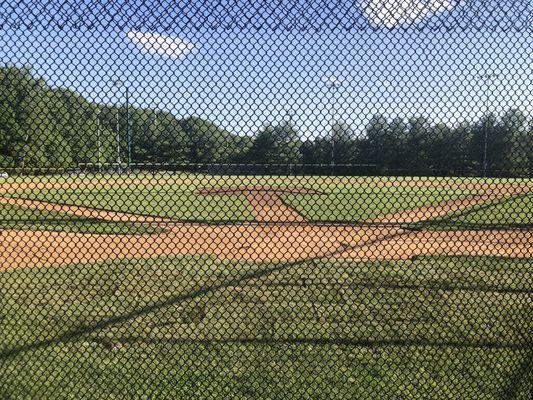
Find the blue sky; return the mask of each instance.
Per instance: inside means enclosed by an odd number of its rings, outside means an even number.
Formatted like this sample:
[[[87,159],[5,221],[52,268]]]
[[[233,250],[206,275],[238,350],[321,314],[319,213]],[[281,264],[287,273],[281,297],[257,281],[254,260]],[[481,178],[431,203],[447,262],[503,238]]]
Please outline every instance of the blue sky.
[[[238,134],[253,134],[265,123],[282,121],[289,109],[294,113],[293,121],[304,136],[327,134],[333,112],[336,119],[346,121],[359,133],[373,114],[379,112],[391,117],[400,116],[425,115],[436,121],[452,122],[481,115],[486,109],[499,112],[515,106],[533,116],[533,40],[531,31],[462,31],[451,32],[403,30],[401,20],[380,20],[371,11],[365,16],[375,29],[360,31],[329,30],[311,33],[264,30],[188,30],[179,32],[96,28],[89,30],[35,28],[31,30],[3,30],[0,39],[0,62],[21,65],[28,64],[51,85],[69,88],[94,101],[112,103],[124,100],[119,90],[110,84],[113,79],[120,78],[130,86],[132,103],[137,106],[164,108],[177,116],[200,115]],[[329,92],[323,80],[331,75],[343,83],[336,93]],[[169,40],[177,47],[164,50],[153,46],[154,40]],[[451,3],[438,13],[436,17],[456,11]],[[495,75],[489,82],[479,77],[487,71]],[[414,21],[415,25],[435,16],[431,13]],[[396,0],[375,0],[390,3]],[[402,16],[409,18],[409,9]]]

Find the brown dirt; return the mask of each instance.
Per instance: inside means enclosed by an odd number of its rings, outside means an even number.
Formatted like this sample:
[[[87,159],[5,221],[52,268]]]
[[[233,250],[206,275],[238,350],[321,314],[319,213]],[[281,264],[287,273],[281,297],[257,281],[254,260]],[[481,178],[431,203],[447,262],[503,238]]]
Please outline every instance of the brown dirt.
[[[320,257],[343,248],[341,243],[352,243],[376,240],[385,233],[382,229],[366,228],[314,226],[258,225],[236,226],[185,224],[179,226],[175,226],[167,233],[155,235],[108,235],[42,231],[0,231],[0,265],[12,267],[33,267],[49,265],[128,258],[148,258],[160,255],[199,254],[212,254],[221,259],[236,260],[267,261],[278,262]]]
[[[0,197],[2,203],[116,221],[151,222],[167,228],[163,233],[140,235],[86,234],[62,232],[10,230],[0,231],[0,269],[13,268],[37,267],[128,258],[147,258],[163,255],[198,254],[212,254],[221,259],[278,262],[286,262],[317,258],[334,258],[359,260],[382,259],[405,259],[421,255],[485,255],[533,258],[533,233],[529,231],[497,231],[411,232],[398,227],[379,225],[385,222],[417,222],[499,198],[501,193],[475,196],[466,200],[443,203],[439,205],[404,211],[370,221],[378,224],[366,227],[354,226],[308,224],[300,215],[280,201],[279,194],[288,192],[282,189],[270,191],[265,188],[249,187],[233,189],[219,189],[217,194],[235,195],[240,194],[248,197],[261,223],[216,225],[180,223],[154,216],[141,216],[74,206],[64,206],[40,201],[5,198]],[[505,190],[504,195],[523,193],[530,188],[516,187]],[[271,221],[301,222],[297,224],[264,224]],[[207,191],[203,194],[214,195],[215,191]]]
[[[438,232],[407,232],[397,228],[376,227],[272,225],[222,226],[194,225],[182,225],[160,235],[103,235],[42,231],[0,231],[0,265],[4,268],[42,267],[48,265],[123,259],[128,258],[149,258],[162,255],[211,254],[225,260],[242,260],[262,262],[287,262],[318,258],[329,258],[359,260],[388,259],[406,259],[421,255],[484,255],[529,258],[533,257],[533,233],[529,231],[470,231]]]

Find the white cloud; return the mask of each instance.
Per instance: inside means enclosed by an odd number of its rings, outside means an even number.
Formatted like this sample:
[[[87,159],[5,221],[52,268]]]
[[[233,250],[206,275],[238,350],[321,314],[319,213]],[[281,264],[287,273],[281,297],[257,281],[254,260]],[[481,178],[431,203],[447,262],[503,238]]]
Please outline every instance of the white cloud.
[[[173,58],[178,58],[184,56],[192,51],[196,47],[191,43],[178,37],[154,33],[148,33],[136,31],[129,31],[127,36],[142,52],[167,56]]]
[[[439,12],[451,10],[457,5],[458,0],[360,0],[365,16],[369,20],[376,25],[391,28],[397,25],[406,23],[417,22],[429,16]]]

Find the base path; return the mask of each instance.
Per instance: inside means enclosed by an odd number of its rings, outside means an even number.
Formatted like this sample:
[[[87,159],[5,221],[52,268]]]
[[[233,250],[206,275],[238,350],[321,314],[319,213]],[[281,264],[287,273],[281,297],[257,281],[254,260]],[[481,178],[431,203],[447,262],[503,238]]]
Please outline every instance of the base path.
[[[409,259],[414,256],[429,255],[466,255],[503,256],[519,258],[533,258],[533,231],[463,231],[441,232],[406,232],[399,228],[372,227],[290,226],[271,225],[261,226],[216,226],[184,225],[161,235],[104,235],[41,231],[0,231],[0,268],[20,268],[126,259],[141,259],[164,255],[211,254],[222,260],[266,262],[289,262],[320,258],[359,260]]]
[[[377,224],[383,223],[392,224],[402,224],[422,222],[450,215],[456,212],[465,210],[467,208],[484,205],[491,202],[502,200],[506,198],[523,194],[528,193],[530,189],[519,188],[512,190],[507,190],[502,193],[477,195],[473,195],[463,199],[445,201],[435,205],[425,206],[414,209],[401,211],[389,214],[365,221],[366,223]]]

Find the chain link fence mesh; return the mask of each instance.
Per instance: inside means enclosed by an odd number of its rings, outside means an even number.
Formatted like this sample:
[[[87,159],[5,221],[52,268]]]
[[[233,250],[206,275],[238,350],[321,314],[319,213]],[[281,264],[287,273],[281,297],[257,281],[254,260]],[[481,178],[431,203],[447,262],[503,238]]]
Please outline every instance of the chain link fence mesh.
[[[190,1],[164,0],[66,1],[22,0],[0,3],[0,399],[217,399],[529,399],[533,390],[532,314],[533,258],[533,6],[529,0],[362,0]]]

